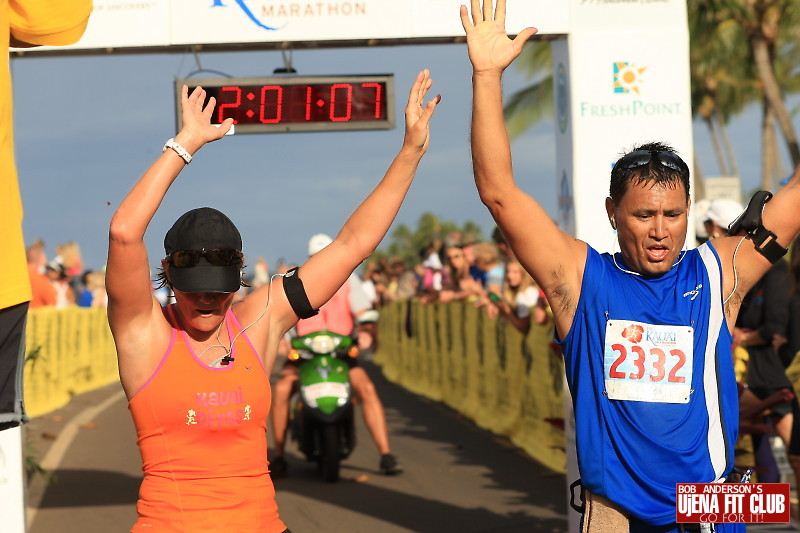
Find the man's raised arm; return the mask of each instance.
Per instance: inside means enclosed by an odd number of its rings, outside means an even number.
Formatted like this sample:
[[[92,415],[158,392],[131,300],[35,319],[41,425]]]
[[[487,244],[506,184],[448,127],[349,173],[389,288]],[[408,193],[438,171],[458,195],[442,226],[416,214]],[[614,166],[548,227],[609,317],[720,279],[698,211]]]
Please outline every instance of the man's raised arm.
[[[505,29],[505,0],[498,0],[495,12],[492,0],[471,0],[471,15],[465,6],[461,6],[461,19],[466,33],[470,60],[473,66],[473,107],[471,141],[474,175],[481,200],[487,207],[508,241],[518,260],[534,278],[547,296],[552,306],[558,331],[563,337],[569,330],[577,303],[586,255],[586,244],[561,231],[537,202],[514,184],[510,146],[502,111],[502,73],[521,52],[523,44],[536,32],[536,28],[526,28],[512,40],[507,37]]]
[[[732,298],[726,311],[730,316],[736,317],[741,301],[754,284],[769,270],[771,264],[755,247],[752,239],[745,239],[741,236],[734,236],[714,240],[714,246],[717,250],[723,265],[725,298],[735,292],[736,297]],[[762,217],[762,224],[766,229],[775,234],[777,243],[786,249],[800,230],[800,165],[795,170],[789,181],[764,207]],[[734,262],[735,255],[735,272],[732,266]]]

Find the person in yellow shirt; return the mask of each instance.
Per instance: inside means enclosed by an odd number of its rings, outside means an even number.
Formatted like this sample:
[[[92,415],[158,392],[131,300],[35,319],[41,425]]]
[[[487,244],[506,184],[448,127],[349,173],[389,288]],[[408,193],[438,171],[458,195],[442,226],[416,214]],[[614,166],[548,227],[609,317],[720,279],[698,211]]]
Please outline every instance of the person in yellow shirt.
[[[17,426],[27,421],[22,398],[22,376],[24,349],[24,327],[31,293],[22,228],[23,213],[14,158],[12,102],[12,84],[9,66],[9,47],[30,47],[44,45],[65,45],[75,43],[84,32],[92,9],[92,0],[0,0],[0,44],[4,63],[0,68],[0,226],[3,230],[0,257],[0,429]]]

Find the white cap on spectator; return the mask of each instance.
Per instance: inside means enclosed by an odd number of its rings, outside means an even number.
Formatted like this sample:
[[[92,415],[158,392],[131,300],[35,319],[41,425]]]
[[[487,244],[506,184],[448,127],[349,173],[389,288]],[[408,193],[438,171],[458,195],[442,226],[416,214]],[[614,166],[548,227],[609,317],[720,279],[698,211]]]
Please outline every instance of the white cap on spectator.
[[[325,234],[320,233],[315,235],[310,238],[308,245],[308,255],[313,256],[327,246],[333,242],[332,238]]]
[[[711,220],[723,229],[727,230],[728,226],[744,211],[744,207],[739,203],[730,199],[713,199],[710,204],[706,216],[706,220]]]
[[[691,206],[695,217],[696,229],[695,228],[696,237],[701,239],[709,237],[708,236],[704,223],[708,218],[707,214],[712,200],[704,199],[696,202]]]

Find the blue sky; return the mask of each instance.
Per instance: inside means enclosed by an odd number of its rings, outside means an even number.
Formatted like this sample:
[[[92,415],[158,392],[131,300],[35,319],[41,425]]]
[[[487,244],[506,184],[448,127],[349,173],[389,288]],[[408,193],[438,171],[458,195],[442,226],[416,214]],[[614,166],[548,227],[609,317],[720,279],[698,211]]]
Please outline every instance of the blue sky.
[[[294,263],[304,261],[307,239],[316,232],[336,233],[347,217],[381,177],[402,143],[402,111],[409,86],[420,69],[431,68],[435,92],[444,97],[433,120],[431,145],[397,220],[413,227],[425,211],[459,223],[472,219],[490,232],[493,223],[478,198],[472,178],[469,150],[470,70],[465,44],[313,50],[294,51],[293,62],[300,75],[359,74],[395,74],[398,127],[387,131],[233,135],[205,147],[174,184],[150,226],[146,239],[152,266],[163,256],[163,236],[174,220],[184,211],[208,204],[230,215],[242,232],[248,263],[263,255],[273,266],[278,257]],[[16,154],[25,211],[25,241],[42,238],[51,257],[55,246],[74,239],[81,247],[86,268],[100,268],[105,262],[108,223],[114,211],[138,177],[159,154],[166,139],[175,135],[174,81],[199,68],[192,54],[169,54],[36,57],[32,54],[12,61],[15,97]],[[556,213],[554,124],[547,119],[513,143],[516,179],[522,188],[536,197],[551,214]],[[745,192],[757,187],[760,164],[759,125],[759,110],[753,107],[732,122],[729,132],[737,154]],[[269,75],[284,63],[278,50],[253,52],[207,53],[199,55],[201,66],[239,77]],[[704,127],[695,125],[695,147],[704,176],[718,173]],[[511,66],[504,82],[506,94],[523,87],[527,81]]]

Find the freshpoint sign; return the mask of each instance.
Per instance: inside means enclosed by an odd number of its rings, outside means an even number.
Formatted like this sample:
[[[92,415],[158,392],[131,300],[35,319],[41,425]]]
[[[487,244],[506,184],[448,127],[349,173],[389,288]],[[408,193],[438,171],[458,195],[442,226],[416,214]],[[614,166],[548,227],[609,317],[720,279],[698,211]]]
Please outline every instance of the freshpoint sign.
[[[579,116],[586,118],[652,117],[667,115],[677,116],[685,112],[683,102],[676,100],[671,101],[645,100],[643,97],[648,95],[647,89],[649,84],[648,75],[649,66],[642,66],[626,61],[613,61],[610,70],[611,75],[606,97],[601,100],[582,100],[579,105]]]

